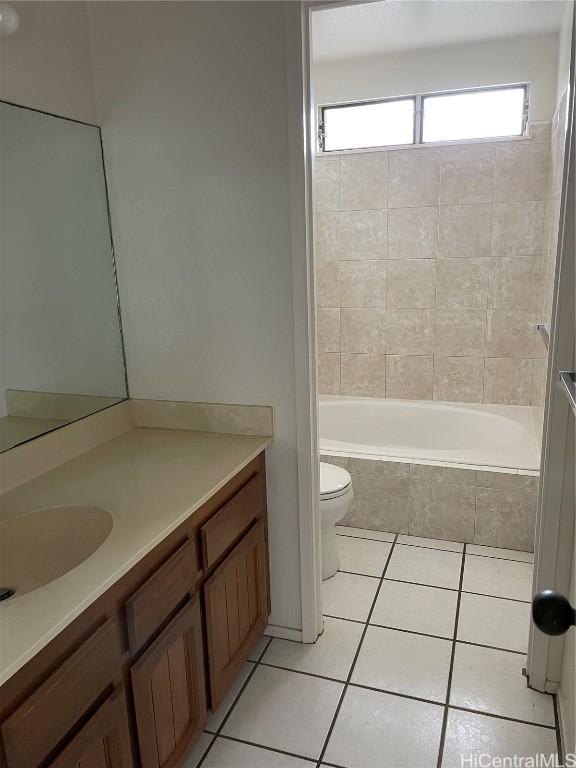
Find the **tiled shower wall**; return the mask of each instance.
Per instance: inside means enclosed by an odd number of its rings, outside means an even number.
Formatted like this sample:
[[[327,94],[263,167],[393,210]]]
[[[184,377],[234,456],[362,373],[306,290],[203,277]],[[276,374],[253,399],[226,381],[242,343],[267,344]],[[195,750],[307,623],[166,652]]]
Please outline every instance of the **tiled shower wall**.
[[[517,404],[542,404],[547,353],[535,326],[550,317],[543,314],[549,291],[543,283],[552,279],[548,256],[549,230],[553,219],[551,204],[550,122],[530,125],[530,139],[453,145],[440,148],[420,147],[317,157],[315,168],[316,243],[319,367],[319,392],[325,394]]]

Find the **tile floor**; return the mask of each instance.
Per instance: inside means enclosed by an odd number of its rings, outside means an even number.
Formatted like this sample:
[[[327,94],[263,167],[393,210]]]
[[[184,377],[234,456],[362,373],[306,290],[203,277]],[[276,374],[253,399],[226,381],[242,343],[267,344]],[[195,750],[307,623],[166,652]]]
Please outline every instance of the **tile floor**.
[[[461,757],[485,753],[500,757],[556,754],[559,746],[554,698],[528,689],[522,674],[527,646],[532,567],[531,556],[526,553],[339,527],[341,571],[324,584],[325,631],[314,646],[262,637],[234,688],[208,722],[206,730],[186,760],[185,768],[310,768],[326,766],[348,768],[462,768]]]

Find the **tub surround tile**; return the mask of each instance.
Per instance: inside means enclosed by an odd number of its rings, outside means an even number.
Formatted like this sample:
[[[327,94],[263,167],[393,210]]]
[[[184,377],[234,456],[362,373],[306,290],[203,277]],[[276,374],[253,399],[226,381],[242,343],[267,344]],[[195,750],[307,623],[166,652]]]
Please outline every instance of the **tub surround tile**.
[[[316,264],[316,295],[318,307],[338,308],[340,305],[340,262],[335,262],[323,261]]]
[[[532,362],[532,381],[531,404],[535,406],[544,406],[545,400],[548,361],[546,357],[545,359],[534,359]]]
[[[361,211],[348,211],[339,213],[339,243],[341,260],[370,260],[385,259],[387,250],[387,211],[363,210]]]
[[[324,353],[320,352],[318,355],[318,386],[319,392],[328,395],[340,395],[340,354],[334,353]]]
[[[342,536],[347,536],[364,539],[373,539],[377,541],[381,541],[393,543],[395,539],[395,534],[346,526],[342,525],[336,525],[336,534]]]
[[[487,314],[487,326],[486,355],[490,358],[539,358],[544,357],[545,353],[537,328],[538,321],[536,313],[524,310],[511,309],[488,309]]]
[[[341,467],[345,469],[349,469],[348,468],[349,457],[346,455],[330,453],[325,453],[323,451],[320,455],[320,461],[336,465]]]
[[[341,522],[346,525],[383,531],[404,533],[408,533],[408,511],[410,483],[408,479],[355,474],[354,479],[354,504],[352,509]]]
[[[532,580],[533,566],[529,563],[499,559],[493,559],[481,556],[467,555],[465,565],[462,589],[466,592],[477,593],[527,602],[532,599]]]
[[[501,490],[479,487],[477,491],[476,504],[476,526],[474,543],[483,545],[508,548],[516,548],[528,551],[533,551],[534,545],[534,534],[537,500],[537,494],[519,490]]]
[[[533,142],[549,142],[552,137],[552,123],[549,121],[540,121],[536,122],[530,122],[528,126],[528,133]]]
[[[534,494],[538,493],[539,481],[539,473],[533,476],[487,471],[481,471],[477,473],[477,485],[482,488],[522,491],[526,491]]]
[[[523,603],[475,594],[464,593],[461,598],[458,628],[458,640],[520,652],[528,652],[528,628],[530,624],[530,604]]]
[[[451,259],[438,259],[436,271],[437,279],[437,308],[442,309],[484,309],[487,305],[490,258],[453,258]]]
[[[529,405],[532,399],[533,385],[533,366],[535,360],[515,358],[487,358],[485,362],[484,382],[485,390],[485,399],[492,403],[512,405]]]
[[[490,257],[491,250],[492,205],[453,205],[440,207],[438,254],[439,258],[471,258]]]
[[[360,353],[383,354],[386,350],[387,326],[387,317],[386,310],[379,308],[342,308],[341,313],[341,344],[342,352],[349,353]]]
[[[436,258],[438,250],[438,209],[435,207],[391,208],[388,214],[388,259],[431,259]]]
[[[452,467],[425,463],[414,462],[410,467],[410,476],[412,481],[431,483],[446,483],[464,485],[476,485],[476,474],[475,470],[453,466]]]
[[[386,316],[386,350],[387,354],[406,355],[431,355],[434,350],[434,310],[398,309],[396,310],[388,310]]]
[[[382,354],[341,354],[341,391],[343,395],[347,395],[384,398],[386,394],[386,356]]]
[[[463,309],[438,309],[435,314],[434,351],[436,355],[447,357],[464,356],[484,357],[485,349],[486,321],[486,314],[485,310]]]
[[[496,153],[494,187],[494,201],[534,201],[543,200],[550,196],[550,148],[547,143],[533,142],[512,143],[504,144],[496,147]]]
[[[314,220],[315,224],[315,258],[319,261],[340,261],[339,238],[339,216],[338,212],[332,211],[316,211]]]
[[[359,262],[341,262],[340,291],[341,307],[350,307],[354,308],[365,307],[386,307],[386,262],[370,261],[363,261]]]
[[[486,146],[462,149],[444,149],[441,153],[440,205],[491,203],[493,195],[495,156],[494,144]]]
[[[541,256],[536,256],[526,257],[497,257],[492,259],[490,265],[490,279],[489,286],[488,307],[493,308],[526,310],[537,311],[542,283],[542,269]]]
[[[409,478],[410,464],[406,463],[389,461],[378,459],[373,460],[365,458],[350,457],[348,463],[348,469],[351,473],[377,475],[381,477],[407,479]]]
[[[482,403],[484,394],[484,357],[436,357],[434,361],[434,400],[457,402]]]
[[[441,538],[461,542],[474,542],[476,490],[474,486],[467,486],[444,483],[429,483],[412,481],[410,485],[410,533],[416,536],[435,538]]]
[[[314,162],[314,171],[313,175],[314,185],[313,193],[316,211],[339,211],[339,157],[320,157],[316,156]]]
[[[409,260],[387,261],[387,305],[389,309],[431,309],[435,307],[436,299],[436,260],[422,259],[411,259]]]
[[[385,209],[387,205],[388,177],[388,153],[380,151],[372,153],[365,153],[340,157],[340,207],[342,211],[351,210]]]
[[[541,201],[527,202],[495,203],[493,207],[492,246],[492,256],[508,257],[519,256],[529,256],[541,253],[545,250],[544,244],[545,238],[545,203]]]
[[[457,592],[432,587],[384,580],[371,617],[371,624],[417,632],[453,639],[457,600]]]
[[[386,355],[386,385],[387,397],[397,399],[403,399],[420,400],[431,399],[433,388],[433,356],[404,356]]]
[[[319,307],[317,311],[317,328],[318,352],[340,352],[341,325],[341,310],[337,308],[321,308]]]
[[[439,197],[440,177],[440,153],[433,149],[418,149],[418,151],[410,150],[389,152],[389,195],[388,204],[389,208],[415,207],[437,205]]]

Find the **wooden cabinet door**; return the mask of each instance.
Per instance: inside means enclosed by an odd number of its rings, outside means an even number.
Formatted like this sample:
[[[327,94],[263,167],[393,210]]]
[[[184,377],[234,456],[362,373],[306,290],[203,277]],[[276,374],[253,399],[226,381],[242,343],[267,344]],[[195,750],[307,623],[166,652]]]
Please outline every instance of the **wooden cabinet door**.
[[[207,644],[210,680],[211,708],[216,709],[238,674],[239,669],[252,647],[267,625],[268,613],[268,584],[266,530],[264,520],[255,525],[208,580],[204,587]]]
[[[49,768],[133,768],[133,762],[124,688],[121,684],[103,704],[56,759],[49,764]]]
[[[186,604],[131,669],[131,675],[141,763],[142,768],[167,768],[177,763],[205,725],[206,719],[206,698],[201,617],[199,598],[195,597]]]

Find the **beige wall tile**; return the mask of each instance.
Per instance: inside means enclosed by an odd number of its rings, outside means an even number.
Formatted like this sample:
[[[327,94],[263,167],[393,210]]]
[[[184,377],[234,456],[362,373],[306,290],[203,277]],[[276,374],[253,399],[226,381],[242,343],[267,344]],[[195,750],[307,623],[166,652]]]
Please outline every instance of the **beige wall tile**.
[[[531,401],[533,368],[531,359],[508,358],[487,358],[485,362],[484,383],[484,398],[485,402],[497,404],[529,405]]]
[[[351,473],[377,475],[381,477],[409,479],[410,464],[406,463],[367,459],[355,457],[349,457],[348,464],[348,468]]]
[[[440,171],[440,153],[436,150],[428,149],[397,150],[389,152],[389,187],[388,204],[389,208],[437,205],[439,197]]]
[[[374,397],[384,398],[386,394],[386,370],[385,355],[373,354],[342,354],[341,365],[341,390],[343,395]]]
[[[439,258],[475,258],[491,256],[492,205],[456,205],[440,207],[439,232],[438,254]]]
[[[495,258],[491,259],[488,303],[488,307],[493,308],[535,310],[539,307],[542,279],[542,262],[540,256]]]
[[[421,309],[434,308],[436,293],[436,260],[405,260],[400,261],[387,261],[387,305],[389,309]]]
[[[544,242],[545,202],[533,202],[495,203],[493,207],[492,256],[524,256],[536,255],[544,251]]]
[[[436,313],[435,320],[435,354],[447,357],[462,356],[484,356],[485,350],[486,312],[482,310],[461,309],[451,310],[438,309]]]
[[[342,352],[349,353],[386,353],[386,310],[377,308],[342,308],[341,315]]]
[[[533,141],[549,142],[551,139],[552,124],[549,120],[544,122],[530,122],[528,128],[528,134]]]
[[[326,395],[340,395],[340,354],[336,353],[320,353],[318,355],[318,393]]]
[[[341,467],[348,470],[349,456],[340,456],[325,454],[320,454],[320,461],[326,463]]]
[[[488,546],[492,546],[529,551],[534,551],[534,532],[537,494],[524,491],[499,490],[477,487],[475,535],[473,543]]]
[[[340,210],[361,210],[386,208],[387,204],[388,170],[388,152],[374,152],[340,157]]]
[[[476,482],[476,470],[453,467],[448,467],[414,463],[410,465],[410,477],[412,481],[431,483],[444,483],[474,486]]]
[[[539,406],[543,406],[545,403],[546,388],[547,372],[548,358],[543,359],[535,359],[532,361],[533,369],[533,375],[531,399],[531,405]]]
[[[404,356],[386,355],[386,390],[388,398],[421,400],[432,399],[433,389],[433,358],[429,356]]]
[[[434,340],[434,310],[427,310],[399,309],[397,310],[388,310],[386,316],[386,350],[387,354],[406,355],[428,355],[433,354]]]
[[[361,262],[341,262],[341,307],[386,307],[386,262],[372,261],[363,261]]]
[[[345,260],[369,260],[386,258],[387,242],[387,211],[348,211],[339,213],[339,229],[340,259]]]
[[[538,492],[539,481],[538,477],[508,473],[479,470],[477,473],[477,484],[479,487],[503,490],[518,490],[527,491],[534,494]]]
[[[336,308],[318,308],[317,313],[317,330],[318,352],[340,352],[340,309]]]
[[[488,281],[489,277],[490,259],[486,258],[468,259],[437,259],[437,307],[441,309],[481,309],[487,307]]]
[[[537,329],[538,317],[535,313],[529,311],[512,309],[487,309],[487,320],[486,357],[528,358],[532,357],[541,358],[546,354]]]
[[[353,509],[341,522],[341,524],[376,530],[403,533],[408,533],[409,517],[409,479],[379,477],[375,475],[355,475],[353,485],[355,499]]]
[[[421,259],[436,258],[438,247],[438,207],[414,207],[406,208],[390,209],[388,213],[388,259]]]
[[[475,500],[476,487],[452,484],[416,482],[412,481],[410,485],[410,511],[409,530],[411,535],[469,543],[474,542]]]
[[[462,149],[446,149],[441,151],[441,170],[440,205],[455,204],[487,203],[492,201],[494,178],[495,150],[493,145],[488,146]]]
[[[434,357],[434,399],[444,401],[482,403],[484,390],[484,358],[466,357]]]
[[[494,189],[494,201],[526,201],[545,200],[550,194],[550,147],[548,143],[530,142],[510,143],[497,146],[496,153]]]
[[[339,157],[315,157],[314,163],[313,176],[314,183],[313,188],[314,206],[317,211],[335,211],[339,210]]]
[[[339,243],[339,216],[338,212],[326,211],[317,211],[315,215],[315,258],[319,261],[338,261],[340,258]]]
[[[340,306],[340,262],[318,262],[316,266],[316,299],[318,307],[329,307],[336,308]]]

